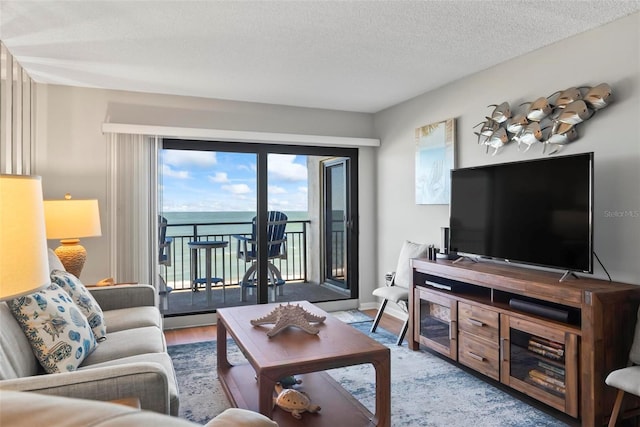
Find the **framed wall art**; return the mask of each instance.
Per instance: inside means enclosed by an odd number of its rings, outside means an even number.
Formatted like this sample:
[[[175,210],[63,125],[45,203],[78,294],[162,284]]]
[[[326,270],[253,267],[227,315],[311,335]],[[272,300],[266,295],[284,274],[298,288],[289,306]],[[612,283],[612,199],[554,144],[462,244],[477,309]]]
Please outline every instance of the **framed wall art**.
[[[454,167],[455,151],[455,119],[451,118],[443,121],[423,126],[415,129],[416,156],[415,161],[415,184],[416,204],[449,204],[451,191],[450,172]]]

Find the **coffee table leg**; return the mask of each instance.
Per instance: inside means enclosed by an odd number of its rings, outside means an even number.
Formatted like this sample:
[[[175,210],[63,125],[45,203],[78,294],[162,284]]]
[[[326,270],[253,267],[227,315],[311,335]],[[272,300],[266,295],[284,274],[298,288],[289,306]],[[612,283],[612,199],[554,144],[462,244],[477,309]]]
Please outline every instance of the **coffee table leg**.
[[[226,326],[222,320],[218,318],[217,327],[217,340],[216,344],[217,360],[217,368],[220,370],[225,370],[230,369],[231,365],[228,360],[227,355],[227,331]]]
[[[276,381],[270,379],[264,375],[258,375],[258,386],[259,390],[258,405],[258,411],[262,414],[268,417],[271,417],[273,409],[273,403],[274,389]]]
[[[390,356],[388,352],[386,356],[373,362],[376,375],[376,402],[375,417],[377,420],[377,427],[388,427],[391,425],[390,421],[391,417],[390,408],[391,404],[390,389],[391,380],[390,379]]]

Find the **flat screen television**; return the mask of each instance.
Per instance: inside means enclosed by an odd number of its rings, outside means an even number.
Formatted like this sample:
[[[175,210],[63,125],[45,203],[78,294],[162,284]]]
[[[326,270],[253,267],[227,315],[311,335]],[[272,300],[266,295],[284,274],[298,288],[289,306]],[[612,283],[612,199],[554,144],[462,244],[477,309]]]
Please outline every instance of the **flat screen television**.
[[[450,250],[463,255],[486,257],[505,261],[549,267],[574,272],[593,273],[593,153],[580,154],[517,162],[456,169],[451,171]]]

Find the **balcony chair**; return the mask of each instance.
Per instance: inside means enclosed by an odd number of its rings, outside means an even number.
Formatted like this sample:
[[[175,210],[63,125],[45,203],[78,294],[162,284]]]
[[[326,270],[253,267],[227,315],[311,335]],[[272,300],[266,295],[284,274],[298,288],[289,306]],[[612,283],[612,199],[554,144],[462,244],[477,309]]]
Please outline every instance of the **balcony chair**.
[[[287,259],[287,254],[286,237],[285,230],[288,218],[284,213],[277,211],[268,211],[267,233],[268,241],[268,285],[273,291],[273,300],[276,301],[276,291],[281,297],[283,294],[282,286],[285,283],[278,268],[271,261],[275,259]],[[257,241],[256,216],[252,221],[252,233],[250,237],[239,235],[231,236],[238,239],[237,250],[237,258],[243,260],[251,265],[244,275],[240,282],[241,290],[241,301],[246,301],[246,297],[247,289],[252,289],[256,288],[257,278],[256,280],[257,267],[256,263],[257,251]]]
[[[395,272],[385,274],[386,286],[378,288],[373,291],[373,295],[382,299],[382,301],[371,328],[371,333],[375,332],[381,319],[388,302],[390,301],[396,304],[407,314],[407,318],[404,323],[398,337],[397,344],[401,346],[408,327],[408,310],[409,290],[411,286],[413,278],[413,273],[410,261],[413,258],[426,258],[429,245],[405,241],[400,252],[397,266]]]
[[[166,284],[167,267],[172,266],[171,248],[173,239],[166,236],[168,220],[164,217],[158,214],[158,236],[159,244],[158,249],[159,265],[164,266],[165,278],[160,274],[159,281],[158,291],[162,306],[164,311],[168,310],[168,300],[169,294],[174,289]]]
[[[608,427],[615,427],[622,405],[625,392],[630,393],[636,396],[640,396],[640,308],[639,306],[635,328],[635,333],[629,355],[629,359],[628,366],[611,372],[605,379],[605,383],[610,386],[617,388],[618,390]]]
[[[168,267],[172,265],[171,254],[172,237],[166,237],[168,220],[159,214],[158,219],[158,227],[159,249],[158,253],[159,255],[159,264]]]

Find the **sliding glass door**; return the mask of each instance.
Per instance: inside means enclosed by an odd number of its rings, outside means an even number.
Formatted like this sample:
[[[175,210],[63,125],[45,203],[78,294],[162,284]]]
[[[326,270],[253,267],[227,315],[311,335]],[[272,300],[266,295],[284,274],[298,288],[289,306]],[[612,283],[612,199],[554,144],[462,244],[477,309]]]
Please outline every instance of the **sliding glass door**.
[[[167,139],[163,141],[160,215],[167,219],[166,235],[172,240],[174,262],[161,268],[167,283],[174,290],[169,294],[167,315],[215,311],[219,307],[248,304],[305,300],[316,302],[357,298],[357,264],[357,182],[349,165],[357,164],[357,149],[305,147]],[[325,220],[328,207],[337,220],[332,234],[327,232],[333,226]],[[335,251],[326,252],[328,246],[335,247]]]
[[[169,145],[164,147],[160,154],[161,176],[159,218],[160,272],[171,291],[168,296],[165,312],[176,314],[207,312],[218,307],[233,305],[237,302],[257,303],[256,292],[251,292],[253,279],[251,267],[255,261],[256,248],[252,235],[252,226],[256,213],[257,191],[256,154],[233,151],[187,150]],[[242,290],[238,286],[244,279],[247,286]]]

